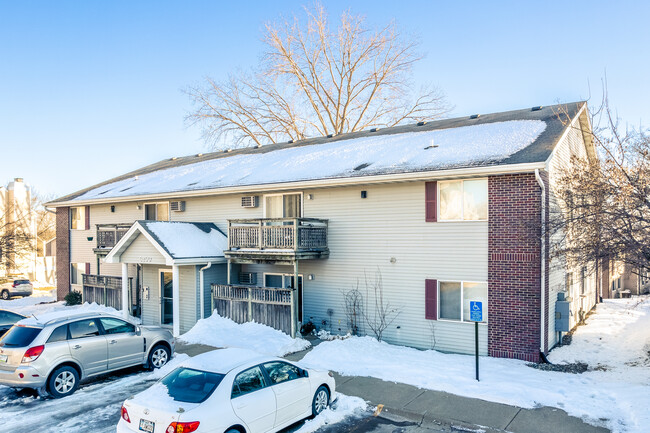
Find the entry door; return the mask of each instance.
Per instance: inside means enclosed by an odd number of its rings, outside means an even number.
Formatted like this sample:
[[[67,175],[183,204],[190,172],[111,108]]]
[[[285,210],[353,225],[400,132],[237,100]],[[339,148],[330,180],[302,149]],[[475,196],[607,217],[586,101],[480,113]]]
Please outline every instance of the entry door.
[[[294,288],[294,276],[290,274],[264,274],[264,286],[274,288]],[[298,305],[298,321],[301,322],[303,321],[303,316],[302,307],[303,303],[302,299],[303,285],[303,277],[299,274],[298,281],[297,301]]]
[[[161,304],[161,325],[173,325],[173,276],[172,271],[160,271],[160,282]]]

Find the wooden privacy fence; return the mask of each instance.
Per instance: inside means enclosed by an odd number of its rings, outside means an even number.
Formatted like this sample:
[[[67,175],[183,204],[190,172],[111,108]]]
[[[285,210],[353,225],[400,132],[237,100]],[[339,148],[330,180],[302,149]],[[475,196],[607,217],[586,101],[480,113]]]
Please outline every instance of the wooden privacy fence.
[[[252,321],[272,327],[291,335],[291,297],[292,289],[280,288],[272,288],[234,285],[212,284],[212,289],[214,301],[214,309],[220,316],[229,318],[238,323]]]
[[[98,304],[112,307],[118,310],[122,309],[121,299],[122,285],[122,277],[82,274],[83,282],[82,301],[90,303],[95,302]],[[132,285],[132,278],[129,278],[129,299],[131,299]]]

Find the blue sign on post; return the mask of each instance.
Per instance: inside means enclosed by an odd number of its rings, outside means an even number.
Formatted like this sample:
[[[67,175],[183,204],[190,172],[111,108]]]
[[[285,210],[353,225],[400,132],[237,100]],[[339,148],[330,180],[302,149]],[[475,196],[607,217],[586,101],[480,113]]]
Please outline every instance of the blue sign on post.
[[[482,322],[482,302],[474,301],[470,301],[470,321],[477,322]]]

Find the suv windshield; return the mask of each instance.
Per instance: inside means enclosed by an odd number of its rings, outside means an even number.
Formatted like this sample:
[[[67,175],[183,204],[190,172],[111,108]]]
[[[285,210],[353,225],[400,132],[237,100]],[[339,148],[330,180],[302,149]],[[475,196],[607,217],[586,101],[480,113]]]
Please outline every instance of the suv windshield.
[[[206,400],[210,396],[220,383],[224,376],[222,374],[206,372],[187,368],[179,367],[162,380],[162,384],[166,386],[169,394],[176,401],[191,403],[200,403]]]
[[[24,347],[29,345],[34,340],[41,330],[41,328],[28,327],[22,326],[13,326],[0,340],[0,346],[11,347]]]

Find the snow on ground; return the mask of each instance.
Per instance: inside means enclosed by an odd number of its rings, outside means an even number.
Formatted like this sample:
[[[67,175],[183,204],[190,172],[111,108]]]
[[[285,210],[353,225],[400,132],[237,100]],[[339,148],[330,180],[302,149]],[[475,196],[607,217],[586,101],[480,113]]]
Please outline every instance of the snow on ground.
[[[259,353],[275,356],[281,356],[307,349],[311,344],[307,341],[299,338],[293,339],[288,335],[271,327],[253,322],[238,324],[215,313],[208,318],[199,320],[190,331],[180,336],[179,341],[195,344],[203,344],[221,348],[234,347],[249,349]]]
[[[115,197],[244,185],[251,185],[306,180],[405,172],[460,166],[467,166],[479,163],[501,160],[532,144],[546,128],[546,122],[539,120],[514,120],[439,130],[381,135],[340,140],[319,144],[228,156],[160,170],[114,182],[92,189],[73,200]]]
[[[43,398],[24,391],[19,392],[8,387],[0,386],[0,431],[24,432],[55,433],[63,431],[81,431],[97,433],[115,433],[120,414],[120,407],[125,399],[149,387],[189,357],[184,354],[176,354],[166,366],[152,372],[134,369],[112,373],[109,377],[84,384],[72,395],[61,399]]]
[[[300,363],[306,367],[333,370],[345,375],[370,376],[389,381],[406,383],[423,388],[444,391],[455,394],[529,408],[540,406],[558,407],[595,425],[605,425],[614,432],[646,433],[650,424],[650,309],[650,297],[615,300],[607,300],[588,318],[586,326],[579,327],[573,336],[573,344],[554,350],[550,358],[553,363],[584,361],[593,369],[583,374],[560,373],[533,369],[523,361],[483,357],[480,362],[480,383],[474,379],[474,356],[445,354],[432,350],[424,351],[378,342],[370,337],[354,337],[323,342],[306,355]]]
[[[362,399],[358,397],[349,396],[337,393],[337,399],[335,403],[312,419],[307,421],[297,430],[293,433],[312,433],[322,427],[340,422],[350,417],[362,417],[368,409],[367,403]]]

